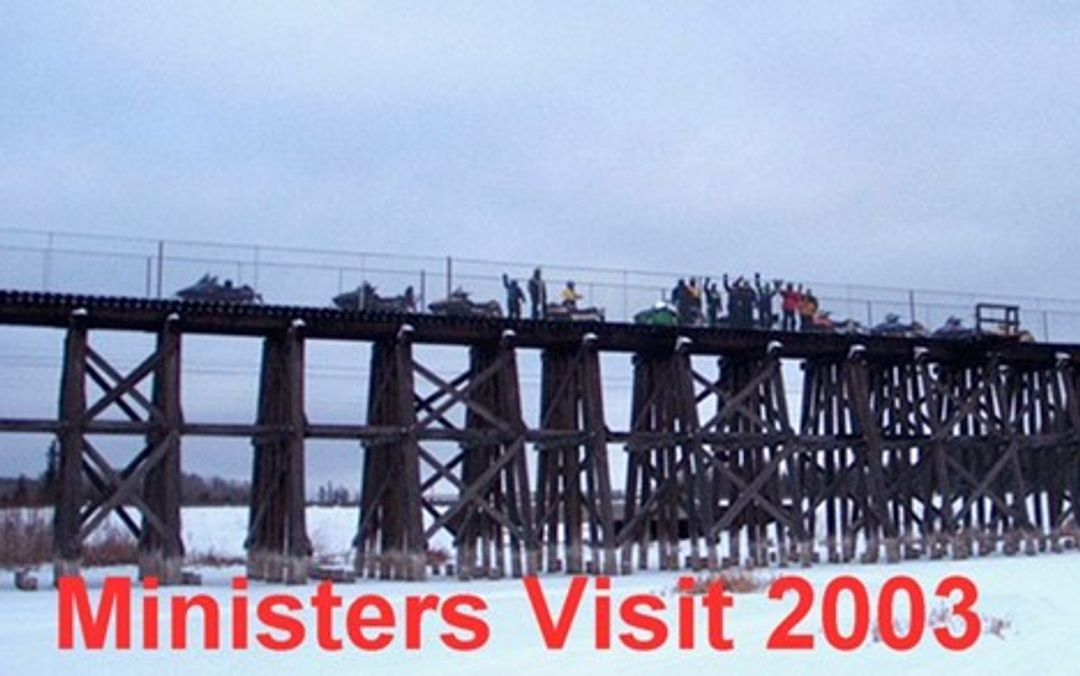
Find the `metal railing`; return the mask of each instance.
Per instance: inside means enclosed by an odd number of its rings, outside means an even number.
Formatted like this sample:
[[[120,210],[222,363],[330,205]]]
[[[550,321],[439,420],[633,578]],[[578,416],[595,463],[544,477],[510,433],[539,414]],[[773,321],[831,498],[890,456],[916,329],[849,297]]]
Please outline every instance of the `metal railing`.
[[[422,306],[446,296],[457,286],[468,290],[476,300],[503,299],[502,273],[524,281],[536,266],[542,269],[551,299],[570,278],[585,296],[585,304],[604,308],[609,321],[630,321],[636,312],[668,297],[678,277],[719,280],[723,270],[650,271],[563,263],[510,261],[281,246],[146,238],[0,227],[0,287],[63,292],[169,297],[207,273],[255,287],[267,302],[303,305],[330,305],[332,296],[370,281],[383,295],[395,295],[411,284]],[[822,308],[838,319],[851,318],[870,326],[891,313],[933,329],[956,315],[972,326],[977,302],[993,302],[1020,305],[1022,326],[1042,340],[1080,341],[1080,299],[950,291],[794,280],[814,289]],[[763,274],[763,279],[770,282],[783,275]]]

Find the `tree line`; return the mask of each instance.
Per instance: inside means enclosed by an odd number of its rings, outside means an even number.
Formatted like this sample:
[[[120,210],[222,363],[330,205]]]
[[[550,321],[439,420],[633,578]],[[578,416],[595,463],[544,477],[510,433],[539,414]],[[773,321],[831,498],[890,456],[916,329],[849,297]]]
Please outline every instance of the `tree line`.
[[[39,476],[19,475],[15,477],[0,477],[0,507],[31,507],[52,505],[55,501],[56,482],[58,474],[58,448],[55,442],[49,446],[46,455],[46,467]],[[251,486],[249,481],[227,479],[216,476],[207,477],[192,473],[181,473],[181,504],[189,506],[245,505],[249,503]],[[317,488],[312,503],[320,505],[355,505],[357,500],[355,492],[346,487],[328,482]],[[84,475],[82,483],[82,489],[86,499],[96,495],[96,491]]]

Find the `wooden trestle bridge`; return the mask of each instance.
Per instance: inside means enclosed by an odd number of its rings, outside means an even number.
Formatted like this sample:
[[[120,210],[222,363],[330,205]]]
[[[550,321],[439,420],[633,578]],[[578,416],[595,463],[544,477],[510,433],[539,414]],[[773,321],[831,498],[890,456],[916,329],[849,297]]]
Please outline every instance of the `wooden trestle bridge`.
[[[964,556],[1002,549],[1007,553],[1074,547],[1078,538],[1075,501],[1080,490],[1080,345],[1025,344],[989,339],[970,342],[544,321],[451,318],[277,306],[251,306],[0,291],[0,324],[59,328],[67,331],[56,419],[0,419],[0,432],[55,433],[60,451],[55,521],[56,572],[77,573],[83,541],[115,511],[140,540],[140,571],[173,583],[181,577],[180,453],[185,435],[251,437],[254,449],[247,553],[250,576],[288,582],[307,580],[312,551],[305,527],[305,440],[352,439],[362,443],[365,455],[354,562],[358,572],[400,579],[425,578],[428,543],[444,527],[453,533],[458,576],[469,577],[554,571],[626,574],[638,567],[713,569],[732,562],[810,563],[823,551],[829,560]],[[186,420],[181,409],[181,353],[188,333],[261,337],[263,348],[257,419],[249,424],[212,424]],[[372,345],[367,420],[354,424],[318,424],[304,415],[305,344],[315,340],[367,341]],[[632,419],[624,430],[604,416],[601,352],[633,353]],[[135,369],[121,373],[93,345],[118,331],[156,333],[156,348]],[[543,359],[539,426],[529,427],[523,414],[517,365],[520,350],[540,350]],[[416,359],[414,345],[451,344],[469,352],[469,368],[447,380]],[[112,467],[91,440],[100,434],[136,437],[139,449],[123,467]],[[791,359],[802,363],[802,410],[788,410],[782,364]],[[626,451],[625,477],[611,477],[610,447]],[[428,499],[436,483],[457,492],[449,505]],[[430,451],[431,442],[457,443],[452,457]],[[90,381],[105,394],[88,400]]]

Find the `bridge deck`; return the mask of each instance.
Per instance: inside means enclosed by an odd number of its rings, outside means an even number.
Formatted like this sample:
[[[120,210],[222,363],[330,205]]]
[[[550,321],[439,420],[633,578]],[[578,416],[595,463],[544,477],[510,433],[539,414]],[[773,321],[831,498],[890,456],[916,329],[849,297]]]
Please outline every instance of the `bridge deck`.
[[[170,314],[179,315],[181,332],[265,337],[286,330],[294,320],[303,320],[305,337],[313,339],[364,341],[394,338],[403,323],[414,327],[413,342],[428,344],[467,345],[497,344],[506,330],[514,330],[516,346],[541,349],[578,346],[588,333],[596,336],[598,350],[620,352],[668,352],[679,336],[691,339],[689,352],[702,355],[764,354],[770,342],[780,341],[785,358],[843,358],[854,344],[864,345],[868,358],[910,360],[916,348],[926,349],[931,360],[942,362],[982,362],[990,352],[998,355],[1002,361],[1049,364],[1066,354],[1070,359],[1080,356],[1079,344],[1025,343],[989,335],[976,340],[954,340],[706,328],[645,326],[625,323],[518,320],[338,310],[334,308],[274,305],[252,305],[16,291],[0,291],[0,324],[64,328],[70,324],[72,312],[85,309],[84,325],[88,328],[157,332]]]

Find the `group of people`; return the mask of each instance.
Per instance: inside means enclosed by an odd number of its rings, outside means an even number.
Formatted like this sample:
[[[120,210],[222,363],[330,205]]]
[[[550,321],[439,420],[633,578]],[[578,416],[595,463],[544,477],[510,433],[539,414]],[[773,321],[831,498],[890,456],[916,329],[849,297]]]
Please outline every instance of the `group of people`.
[[[535,320],[544,319],[548,314],[548,307],[546,283],[542,277],[541,269],[537,266],[526,284],[527,294],[530,305],[530,318]],[[522,290],[520,283],[504,273],[502,278],[506,296],[507,316],[512,319],[521,319],[523,306],[526,299],[526,292]],[[584,297],[576,288],[574,281],[568,280],[560,293],[560,303],[565,307],[572,310],[577,308],[577,304]]]
[[[700,285],[696,277],[678,280],[671,293],[671,302],[681,325],[727,326],[733,328],[770,330],[775,327],[778,317],[774,312],[774,299],[780,297],[780,327],[782,331],[811,330],[819,310],[819,304],[811,289],[778,279],[763,284],[760,273],[755,273],[752,281],[741,276],[731,281],[726,273],[722,278],[723,289],[727,294],[727,315],[723,316],[723,303],[721,291],[716,282],[707,277]]]
[[[724,316],[724,305],[720,286],[709,277],[700,282],[695,276],[679,280],[671,292],[671,303],[674,308],[680,325],[726,326],[732,328],[770,330],[776,328],[778,319],[782,331],[812,331],[819,312],[819,303],[811,289],[778,279],[763,282],[760,273],[755,273],[752,280],[740,276],[731,281],[726,273],[720,281],[727,296],[727,314]],[[538,266],[526,282],[524,290],[518,281],[504,273],[502,279],[506,295],[507,316],[512,319],[521,319],[524,305],[527,299],[530,307],[530,318],[536,320],[547,318],[549,313],[546,283]],[[573,311],[583,298],[572,280],[568,280],[559,295],[559,304]],[[774,312],[775,299],[779,299],[780,315]]]

